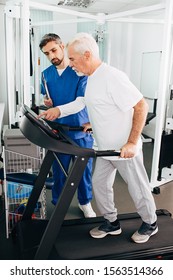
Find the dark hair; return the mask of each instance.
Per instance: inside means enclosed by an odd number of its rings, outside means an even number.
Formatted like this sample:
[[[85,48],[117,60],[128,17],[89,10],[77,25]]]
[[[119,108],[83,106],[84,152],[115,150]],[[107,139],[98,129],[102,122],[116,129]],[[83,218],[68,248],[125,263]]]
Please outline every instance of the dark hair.
[[[52,33],[47,33],[49,34],[45,34],[42,38],[39,45],[40,49],[42,50],[43,47],[49,42],[54,41],[58,43],[59,44],[63,43],[62,42],[60,37],[56,34]]]

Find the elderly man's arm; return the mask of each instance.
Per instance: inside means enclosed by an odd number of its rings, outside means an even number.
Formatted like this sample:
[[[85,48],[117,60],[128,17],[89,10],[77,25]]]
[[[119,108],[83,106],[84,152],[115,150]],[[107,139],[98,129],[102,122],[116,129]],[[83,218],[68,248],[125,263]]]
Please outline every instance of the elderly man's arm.
[[[134,113],[133,118],[132,127],[127,143],[122,147],[121,152],[121,157],[126,158],[130,158],[134,156],[136,152],[136,146],[139,139],[141,135],[143,129],[145,125],[147,115],[148,111],[148,105],[144,98],[142,98],[134,107]]]
[[[48,120],[52,121],[58,118],[60,118],[77,113],[83,109],[84,109],[85,105],[84,97],[78,97],[72,102],[68,103],[64,105],[59,106],[52,108],[49,109],[43,112],[39,115],[39,118],[43,117],[44,118]]]

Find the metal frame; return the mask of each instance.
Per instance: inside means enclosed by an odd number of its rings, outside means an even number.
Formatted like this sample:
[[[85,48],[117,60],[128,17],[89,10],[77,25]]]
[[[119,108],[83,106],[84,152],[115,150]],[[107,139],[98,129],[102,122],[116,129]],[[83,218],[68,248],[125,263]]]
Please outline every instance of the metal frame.
[[[63,191],[59,200],[55,207],[55,208],[47,225],[36,252],[35,259],[42,260],[47,259],[50,253],[58,235],[60,230],[66,214],[82,176],[85,168],[87,164],[89,157],[85,156],[77,156],[72,166],[68,177],[63,188]],[[30,197],[25,211],[22,218],[22,221],[30,220],[33,210],[40,195],[46,178],[54,159],[54,155],[52,151],[48,151],[43,161],[41,168]]]
[[[160,71],[159,88],[158,92],[157,111],[156,121],[155,138],[153,157],[151,175],[151,183],[153,187],[158,184],[157,178],[158,174],[159,157],[160,153],[161,142],[162,134],[165,124],[165,116],[167,97],[169,92],[170,78],[170,74],[172,65],[170,65],[171,52],[172,40],[172,29],[173,7],[173,1],[169,0],[167,0],[166,3],[165,11],[165,15],[164,36],[163,41],[162,58]]]

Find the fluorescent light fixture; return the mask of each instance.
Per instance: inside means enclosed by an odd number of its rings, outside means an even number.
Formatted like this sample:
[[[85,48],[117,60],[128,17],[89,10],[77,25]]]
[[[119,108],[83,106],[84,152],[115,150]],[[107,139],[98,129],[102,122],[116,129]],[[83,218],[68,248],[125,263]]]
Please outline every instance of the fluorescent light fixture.
[[[57,5],[62,6],[60,5],[64,6],[79,7],[86,8],[96,0],[60,0]]]

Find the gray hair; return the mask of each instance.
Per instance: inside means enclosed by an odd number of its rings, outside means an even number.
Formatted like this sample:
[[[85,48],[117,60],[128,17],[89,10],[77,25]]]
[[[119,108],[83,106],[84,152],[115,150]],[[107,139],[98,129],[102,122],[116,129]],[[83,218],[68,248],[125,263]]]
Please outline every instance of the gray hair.
[[[99,58],[99,49],[98,45],[92,35],[85,33],[80,32],[82,33],[77,33],[68,43],[66,47],[68,48],[69,46],[73,45],[74,48],[78,53],[83,54],[87,51],[91,52],[92,54],[95,58]]]

